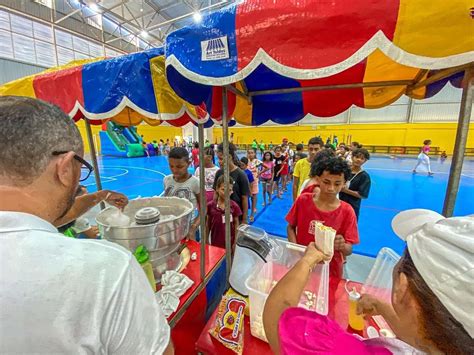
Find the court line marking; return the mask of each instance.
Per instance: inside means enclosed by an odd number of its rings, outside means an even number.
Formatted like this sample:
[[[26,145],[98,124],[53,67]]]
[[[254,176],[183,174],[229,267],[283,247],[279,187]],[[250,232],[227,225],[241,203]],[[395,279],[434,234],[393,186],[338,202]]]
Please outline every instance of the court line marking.
[[[156,173],[163,176],[164,177],[168,176],[167,175],[159,171],[152,169],[139,167],[135,167],[113,166],[109,166],[105,167],[101,166],[100,165],[99,170],[116,169],[120,169],[126,171],[122,173],[117,175],[107,176],[102,176],[101,174],[101,179],[105,179],[105,181],[102,181],[103,184],[112,182],[117,181],[117,177],[123,176],[129,174],[129,169],[135,169],[149,171]],[[83,185],[86,186],[91,186],[96,185],[94,181],[90,183],[86,184]],[[151,183],[152,181],[148,182],[146,183]],[[141,183],[137,186],[142,185]],[[131,186],[135,186],[137,185],[133,185]]]
[[[164,177],[168,176],[167,175],[159,171],[152,169],[139,167],[135,167],[129,166],[130,167],[118,166],[109,166],[105,168],[119,168],[127,170],[128,169],[135,169],[149,171],[162,175]],[[145,185],[153,182],[151,181],[147,182],[133,185],[129,185],[128,187],[124,187],[127,189],[128,188]],[[164,192],[160,192],[162,193],[158,196],[162,196]]]
[[[118,168],[124,172],[121,173],[116,175],[106,176],[100,175],[101,181],[101,182],[106,183],[117,181],[117,179],[118,177],[127,175],[129,172],[127,169],[123,168]],[[99,170],[115,169],[113,167],[99,167]],[[92,183],[84,184],[85,187],[95,185],[95,182],[90,182]],[[95,179],[94,173],[92,173],[91,176],[92,177]]]
[[[373,170],[386,171],[404,172],[413,173],[412,170],[395,169],[383,168],[374,168],[370,167],[372,168],[366,168],[367,171]],[[433,171],[434,175],[439,174],[449,175],[451,173],[447,172],[437,171]],[[461,173],[461,177],[462,176],[470,178],[474,178],[474,176],[471,176],[464,173]],[[425,174],[425,172],[421,173],[421,172],[416,173],[419,174]]]
[[[387,207],[378,206],[370,205],[363,205],[362,204],[361,209],[363,208],[376,209],[388,211],[397,212],[397,213],[402,211],[404,210],[398,209]]]
[[[149,171],[162,175],[164,177],[168,176],[167,175],[159,171],[153,169],[138,167],[128,166],[130,167],[118,166],[109,166],[106,168],[114,168],[131,169],[135,169]]]
[[[106,180],[101,182],[104,183],[108,183],[113,182],[118,180],[117,178],[121,176],[123,176],[129,174],[129,169],[133,169],[149,171],[156,173],[163,176],[164,177],[168,176],[167,175],[159,171],[153,169],[138,167],[111,166],[103,167],[105,166],[101,166],[100,165],[99,170],[116,169],[120,169],[124,171],[123,173],[117,175],[107,176],[102,176],[101,174],[101,179],[105,179]],[[121,188],[121,190],[126,189],[128,189],[132,187],[140,186],[148,184],[153,183],[153,179],[149,179],[152,181],[149,181],[142,183],[125,186],[125,187]],[[83,185],[86,186],[91,186],[95,185],[95,182],[92,182],[88,184]],[[163,191],[160,195],[160,197],[163,193]],[[154,180],[157,181],[159,180]]]

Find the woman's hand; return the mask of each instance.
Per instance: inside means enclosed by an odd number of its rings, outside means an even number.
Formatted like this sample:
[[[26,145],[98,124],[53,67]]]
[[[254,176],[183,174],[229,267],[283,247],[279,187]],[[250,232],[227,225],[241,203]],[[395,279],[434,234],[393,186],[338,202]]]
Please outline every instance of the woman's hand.
[[[325,254],[318,249],[317,248],[314,242],[311,242],[307,247],[304,255],[302,259],[302,260],[308,264],[310,268],[314,268],[317,264],[321,263],[321,262],[330,260],[330,256],[325,255]]]
[[[381,312],[381,301],[377,298],[371,295],[367,294],[363,294],[357,304],[357,314],[362,314],[365,316],[370,316],[379,315]]]
[[[123,210],[128,203],[128,198],[124,194],[112,191],[106,191],[106,194],[105,201],[111,205],[112,205],[122,210]]]

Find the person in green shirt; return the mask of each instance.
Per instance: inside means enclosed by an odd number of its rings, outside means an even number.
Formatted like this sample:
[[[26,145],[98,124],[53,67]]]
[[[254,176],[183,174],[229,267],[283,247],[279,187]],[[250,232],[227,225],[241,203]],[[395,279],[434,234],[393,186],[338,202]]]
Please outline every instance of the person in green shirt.
[[[152,144],[154,148],[156,156],[157,154],[158,156],[159,146],[156,140],[153,140]]]
[[[251,146],[255,153],[256,155],[259,146],[257,140],[254,138],[252,143]]]
[[[261,140],[259,146],[259,148],[263,159],[263,155],[265,151],[265,145],[263,141],[264,140]]]

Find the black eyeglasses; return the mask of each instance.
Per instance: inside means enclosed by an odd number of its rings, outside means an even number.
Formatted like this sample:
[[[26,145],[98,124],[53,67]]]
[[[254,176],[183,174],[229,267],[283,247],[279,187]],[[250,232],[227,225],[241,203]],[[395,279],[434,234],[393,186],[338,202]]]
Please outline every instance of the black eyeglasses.
[[[74,159],[75,159],[82,164],[81,169],[83,172],[79,181],[81,182],[87,180],[91,174],[94,170],[94,167],[88,162],[81,157],[74,153]],[[56,151],[52,152],[53,157],[54,156],[58,156],[64,154],[69,153],[69,151]]]

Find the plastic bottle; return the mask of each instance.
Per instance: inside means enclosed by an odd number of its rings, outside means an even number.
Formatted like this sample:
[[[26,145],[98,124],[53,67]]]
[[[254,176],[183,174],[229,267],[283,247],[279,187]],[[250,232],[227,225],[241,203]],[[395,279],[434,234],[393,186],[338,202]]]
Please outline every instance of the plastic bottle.
[[[150,261],[149,260],[149,255],[148,251],[145,246],[141,245],[139,245],[135,250],[134,255],[144,271],[151,286],[153,291],[156,292],[156,282],[153,271],[153,267]]]
[[[357,304],[361,296],[356,290],[354,287],[351,292],[349,294],[349,325],[353,330],[358,331],[362,331],[364,330],[365,322],[363,316],[357,314]]]

